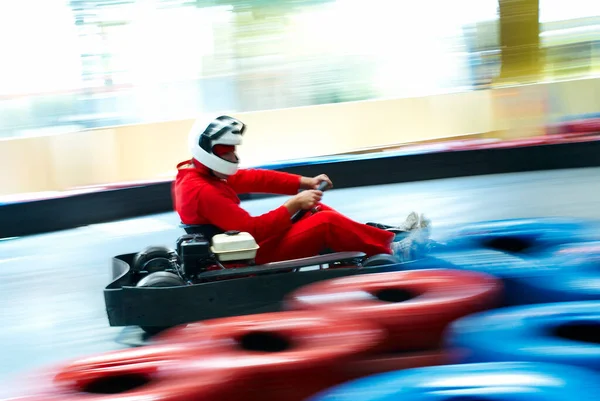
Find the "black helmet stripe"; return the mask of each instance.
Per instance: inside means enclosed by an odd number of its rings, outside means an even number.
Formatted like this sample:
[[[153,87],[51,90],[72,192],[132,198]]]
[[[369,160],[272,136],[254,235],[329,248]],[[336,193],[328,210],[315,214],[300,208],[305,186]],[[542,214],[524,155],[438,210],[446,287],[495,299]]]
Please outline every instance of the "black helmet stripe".
[[[212,122],[208,126],[200,136],[198,145],[208,153],[212,153],[212,141],[217,140],[228,132],[235,134],[243,135],[246,126],[240,121],[228,116],[219,116]],[[221,128],[215,132],[219,126]]]

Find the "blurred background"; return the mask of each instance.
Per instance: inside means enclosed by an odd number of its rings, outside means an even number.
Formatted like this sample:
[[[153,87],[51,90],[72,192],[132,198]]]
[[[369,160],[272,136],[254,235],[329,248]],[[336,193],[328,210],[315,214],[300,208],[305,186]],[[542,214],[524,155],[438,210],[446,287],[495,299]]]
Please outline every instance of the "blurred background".
[[[303,142],[304,129],[293,129],[298,120],[309,121],[311,126],[327,125],[322,153],[335,154],[360,149],[507,130],[506,107],[489,95],[452,98],[449,106],[421,109],[414,101],[394,104],[385,116],[416,115],[413,123],[400,119],[392,124],[398,135],[352,142],[354,137],[364,136],[364,130],[336,132],[328,114],[295,114],[292,120],[271,114],[266,121],[255,119],[263,111],[390,99],[427,99],[429,106],[448,94],[463,94],[515,85],[586,79],[600,74],[600,5],[589,0],[462,0],[444,1],[370,0],[21,0],[0,2],[1,55],[0,72],[0,159],[5,167],[26,159],[36,159],[36,169],[2,181],[0,195],[51,190],[63,190],[76,186],[171,176],[175,163],[186,157],[185,136],[192,120],[201,114],[247,113],[251,128],[244,159],[249,165],[273,161],[273,153],[284,159],[320,155],[313,148],[301,146],[292,153],[287,144]],[[122,159],[133,157],[142,139],[117,131],[99,133],[99,129],[141,125],[158,150],[146,149],[147,160],[132,160],[128,168]],[[530,113],[557,113],[557,102],[570,103],[565,93],[553,94],[524,94]],[[597,92],[585,83],[593,102],[589,109],[560,110],[559,114],[598,111]],[[383,117],[361,109],[353,118],[371,122]],[[6,143],[12,139],[49,137],[53,139]],[[258,144],[270,143],[281,151],[265,152]],[[423,120],[435,119],[442,128],[429,129]],[[471,103],[485,108],[464,114]],[[273,136],[286,136],[283,142],[272,141]],[[78,150],[90,157],[73,158]],[[119,160],[110,160],[117,153],[126,154]],[[528,133],[514,132],[507,136],[524,136]],[[177,121],[178,125],[155,125]],[[451,122],[444,119],[458,112]],[[126,136],[135,144],[128,147]]]
[[[468,175],[501,170],[512,172],[542,165],[549,169],[595,161],[595,149],[587,143],[600,141],[600,2],[596,0],[29,0],[0,0],[0,213],[0,305],[5,329],[0,332],[0,379],[43,365],[127,346],[121,327],[109,327],[102,290],[113,278],[109,262],[115,255],[139,251],[150,245],[172,245],[183,232],[173,211],[168,187],[178,163],[190,158],[186,137],[196,119],[228,114],[241,119],[249,127],[238,150],[243,166],[280,166],[290,161],[302,165],[308,158],[371,157],[370,153],[397,151],[399,155],[430,153],[434,156],[391,162],[381,158],[376,170],[350,172],[341,162],[333,182],[355,182],[359,174],[368,187],[339,189],[326,194],[326,202],[355,220],[396,224],[414,208],[432,218],[436,233],[467,222],[537,216],[600,218],[600,168],[431,180],[443,169]],[[434,153],[494,146],[509,147],[534,146],[529,160],[519,152],[464,152],[445,160]],[[245,201],[244,207],[255,216],[281,205],[281,197]],[[545,146],[566,138],[584,142],[578,147]],[[374,176],[390,178],[386,185],[371,185]],[[476,256],[473,263],[488,266],[489,258]],[[575,277],[573,283],[587,283],[587,276]],[[499,258],[501,269],[516,270]],[[69,196],[93,191],[99,196]],[[138,185],[137,190],[108,191]],[[553,228],[539,228],[554,238]],[[336,174],[332,161],[325,173]],[[398,184],[395,177],[417,182]]]

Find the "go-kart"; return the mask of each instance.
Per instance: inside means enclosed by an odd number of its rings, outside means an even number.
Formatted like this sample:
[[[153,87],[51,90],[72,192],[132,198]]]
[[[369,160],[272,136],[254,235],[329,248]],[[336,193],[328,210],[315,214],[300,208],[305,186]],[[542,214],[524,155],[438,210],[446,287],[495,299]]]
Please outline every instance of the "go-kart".
[[[333,252],[300,259],[282,261],[260,265],[253,265],[258,246],[250,234],[236,231],[222,232],[210,225],[182,225],[187,233],[178,238],[175,249],[163,247],[149,247],[136,254],[132,253],[115,256],[112,261],[113,280],[104,290],[105,303],[110,326],[140,326],[147,334],[155,334],[172,326],[208,319],[277,311],[281,309],[281,302],[287,294],[300,287],[315,282],[343,276],[397,270],[398,258],[388,254],[375,255],[369,258],[362,252]],[[293,222],[300,220],[307,211],[301,210],[291,217]]]

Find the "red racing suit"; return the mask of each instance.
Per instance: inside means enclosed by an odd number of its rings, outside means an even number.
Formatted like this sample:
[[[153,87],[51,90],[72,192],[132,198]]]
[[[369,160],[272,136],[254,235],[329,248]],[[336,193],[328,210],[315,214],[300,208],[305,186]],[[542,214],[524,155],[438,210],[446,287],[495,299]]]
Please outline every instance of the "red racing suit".
[[[292,224],[290,212],[283,205],[262,215],[252,216],[240,206],[239,193],[268,193],[286,195],[296,195],[300,188],[301,176],[271,170],[253,169],[240,169],[226,180],[214,176],[209,169],[195,161],[185,161],[177,165],[178,171],[172,190],[175,209],[183,224],[210,224],[224,231],[235,230],[251,233],[260,247],[256,259],[256,264],[314,256],[326,249],[338,252],[345,251],[365,252],[369,256],[381,253],[391,253],[390,244],[395,234],[353,221],[325,205],[320,205],[320,212],[313,215],[309,213],[299,222]]]

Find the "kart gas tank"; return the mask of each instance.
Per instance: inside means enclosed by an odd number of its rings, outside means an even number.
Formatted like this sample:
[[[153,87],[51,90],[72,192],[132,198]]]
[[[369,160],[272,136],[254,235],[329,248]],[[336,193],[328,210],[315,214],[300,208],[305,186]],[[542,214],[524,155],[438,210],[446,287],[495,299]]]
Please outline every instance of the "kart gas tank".
[[[255,258],[257,251],[259,247],[252,235],[246,232],[234,231],[229,231],[222,234],[218,234],[213,237],[211,250],[221,262],[228,261],[251,260]]]

